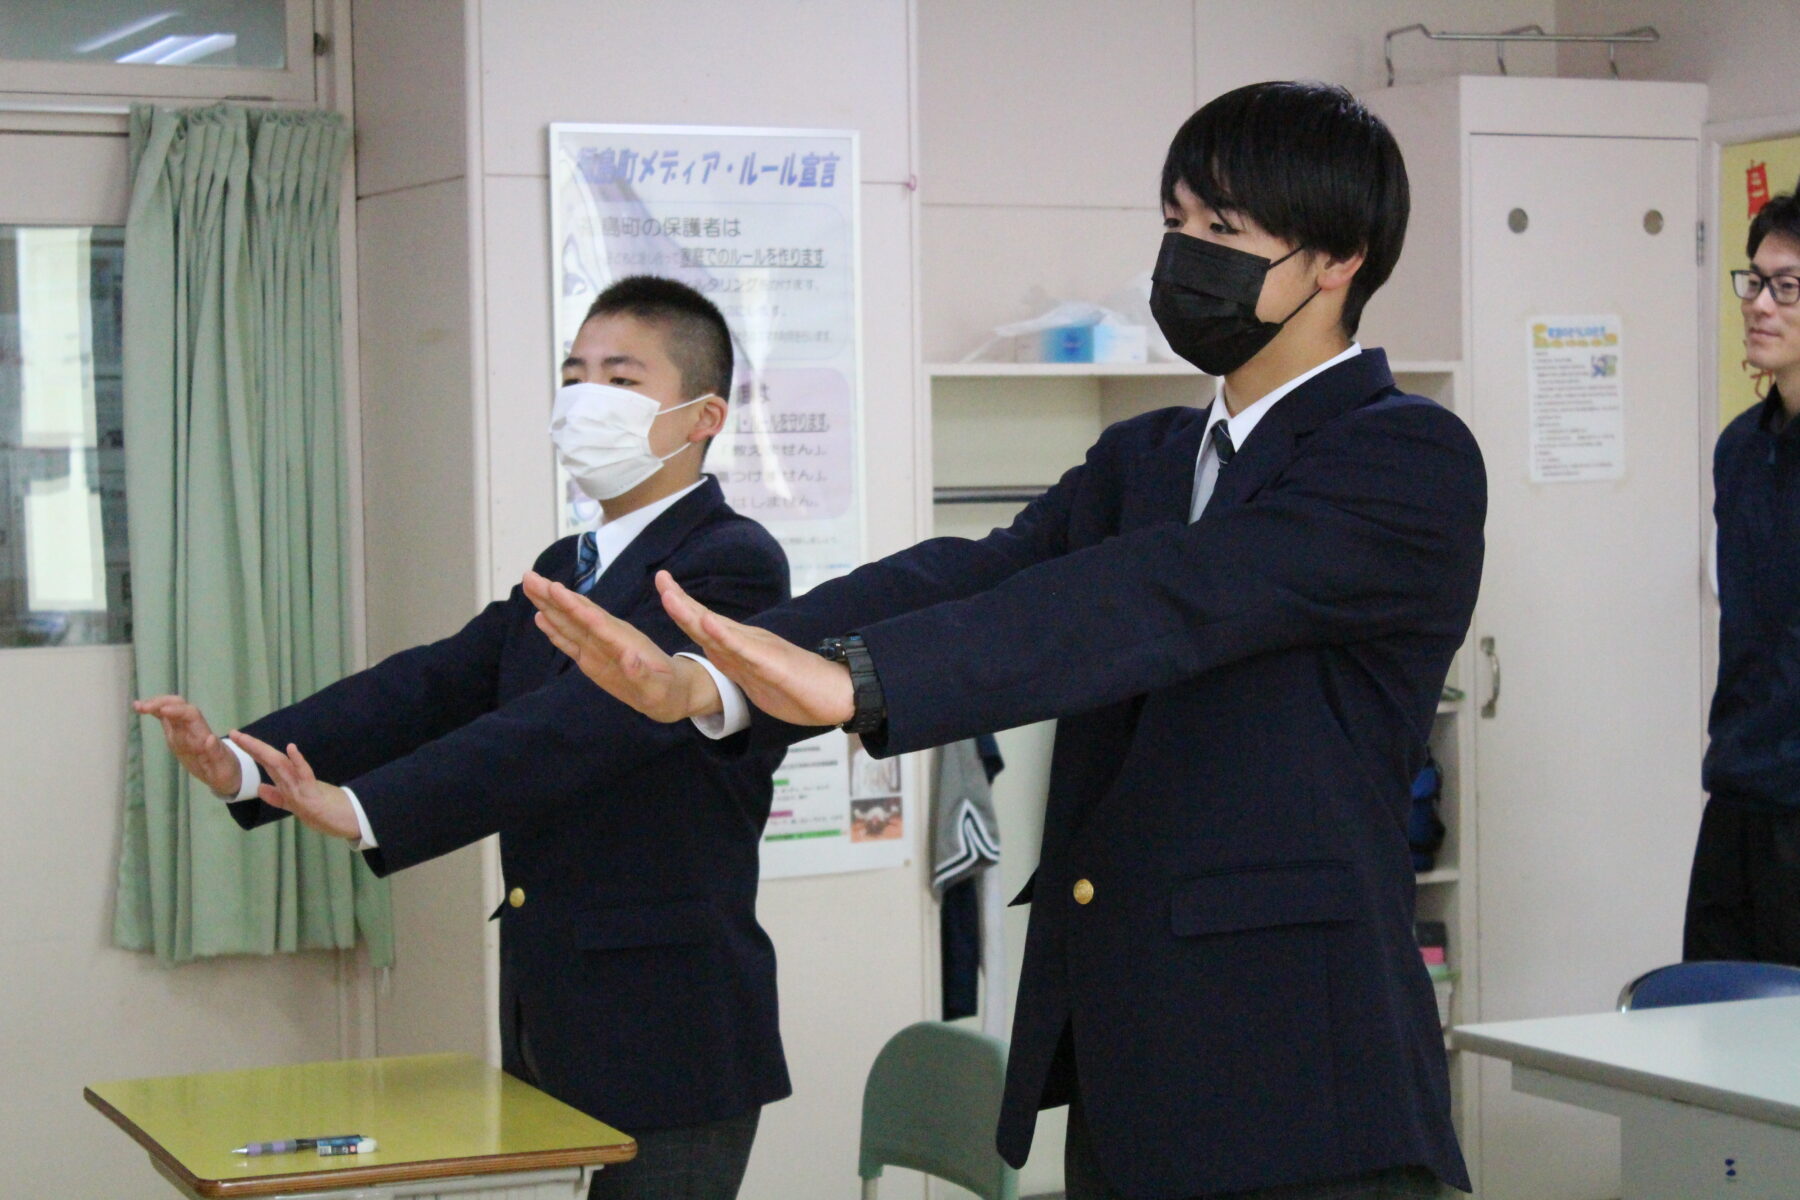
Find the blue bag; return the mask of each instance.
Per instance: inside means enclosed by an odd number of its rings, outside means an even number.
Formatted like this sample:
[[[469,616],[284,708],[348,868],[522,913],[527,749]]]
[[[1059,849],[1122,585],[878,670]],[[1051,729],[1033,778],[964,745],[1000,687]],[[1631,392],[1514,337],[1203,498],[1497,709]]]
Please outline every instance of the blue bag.
[[[1428,752],[1426,764],[1412,783],[1411,802],[1407,824],[1407,833],[1414,870],[1419,872],[1430,871],[1435,863],[1435,857],[1444,840],[1446,829],[1438,814],[1441,791],[1441,771]]]

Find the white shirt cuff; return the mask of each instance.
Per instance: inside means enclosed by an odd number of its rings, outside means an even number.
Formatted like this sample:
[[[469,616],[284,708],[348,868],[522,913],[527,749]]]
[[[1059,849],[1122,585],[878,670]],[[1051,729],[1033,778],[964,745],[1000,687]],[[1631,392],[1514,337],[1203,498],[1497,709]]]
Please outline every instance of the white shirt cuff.
[[[691,721],[702,734],[713,740],[723,739],[748,728],[751,722],[750,704],[744,691],[704,657],[694,653],[681,653],[676,656],[693,660],[706,670],[713,680],[720,694],[722,705],[720,713],[692,717]]]
[[[353,791],[347,787],[341,787],[344,794],[348,799],[356,819],[359,831],[359,837],[352,849],[363,851],[377,848],[378,844],[362,805]]]
[[[250,755],[228,738],[220,740],[237,758],[240,768],[240,786],[236,795],[220,797],[231,802],[256,799],[261,782],[259,768]]]
[[[247,752],[228,739],[222,739],[224,745],[236,755],[240,766],[240,787],[236,796],[226,796],[221,798],[232,802],[256,799],[261,782],[261,777],[257,765]],[[347,787],[342,789],[349,800],[357,822],[360,836],[353,848],[359,851],[377,848],[378,844],[365,812],[354,792]]]

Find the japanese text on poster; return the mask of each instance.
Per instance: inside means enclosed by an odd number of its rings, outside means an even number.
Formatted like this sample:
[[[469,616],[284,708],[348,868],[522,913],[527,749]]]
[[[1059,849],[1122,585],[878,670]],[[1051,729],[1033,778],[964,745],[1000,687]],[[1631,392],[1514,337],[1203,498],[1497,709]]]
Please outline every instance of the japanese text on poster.
[[[767,526],[786,552],[796,595],[863,561],[862,439],[858,331],[858,140],[854,131],[553,124],[550,133],[555,362],[565,357],[592,301],[610,284],[632,274],[650,274],[684,281],[718,304],[733,334],[735,364],[729,424],[709,449],[705,469],[718,478],[732,507]],[[862,751],[840,733],[796,745],[780,769],[762,857],[765,877],[895,866],[908,860],[904,791],[894,763],[894,787],[881,795],[859,795],[851,785]],[[599,508],[558,471],[560,535],[592,528]]]
[[[1530,476],[1532,483],[1567,483],[1620,479],[1624,473],[1623,356],[1620,319],[1617,315],[1533,317],[1528,323],[1528,372],[1530,399]]]

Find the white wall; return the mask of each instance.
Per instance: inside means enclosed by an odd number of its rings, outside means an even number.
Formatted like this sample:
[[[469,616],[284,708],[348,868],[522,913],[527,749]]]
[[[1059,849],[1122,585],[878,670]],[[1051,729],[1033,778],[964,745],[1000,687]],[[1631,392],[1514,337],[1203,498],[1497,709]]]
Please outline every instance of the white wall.
[[[82,1099],[83,1086],[116,1079],[252,1067],[337,1057],[352,1044],[361,1015],[353,958],[326,952],[206,960],[168,970],[150,956],[113,948],[111,936],[131,690],[130,647],[100,646],[0,651],[0,907],[8,914],[0,940],[0,1157],[7,1164],[0,1194],[23,1196],[164,1200],[171,1192],[139,1148]],[[0,223],[124,224],[128,186],[123,118],[7,112],[3,123],[39,131],[0,146]],[[73,153],[46,132],[72,125],[80,130]],[[0,93],[9,87],[9,71],[0,63]],[[240,720],[258,714],[215,714],[220,720]]]
[[[101,1196],[163,1200],[168,1191],[139,1148],[83,1101],[82,1087],[107,1080],[239,1068],[336,1057],[339,1044],[338,962],[332,953],[209,960],[167,971],[150,956],[112,948],[111,933],[123,782],[131,671],[127,646],[0,651],[0,765],[0,816],[8,832],[0,841],[0,901],[8,915],[0,941],[0,1143],[7,1166],[3,1193],[21,1196]]]
[[[1560,27],[1568,32],[1613,32],[1648,24],[1658,29],[1661,40],[1653,45],[1620,47],[1617,58],[1624,78],[1705,83],[1709,90],[1708,121],[1715,122],[1800,114],[1794,91],[1769,74],[1769,66],[1788,48],[1800,43],[1800,6],[1789,0],[1727,0],[1705,4],[1686,0],[1557,0],[1555,7]],[[1560,74],[1599,77],[1608,74],[1603,49],[1571,46],[1560,50]]]
[[[457,7],[435,0],[385,0],[354,8],[352,53],[359,99],[356,143],[360,359],[367,618],[370,661],[456,630],[484,604],[485,492],[475,394],[466,139],[465,38]],[[392,877],[397,965],[376,996],[375,1051],[385,1055],[457,1050],[480,1055],[489,1047],[488,992],[483,942],[488,911],[480,849],[471,847]]]
[[[920,0],[919,92],[925,357],[953,361],[975,347],[991,326],[1040,312],[1057,298],[1097,299],[1151,265],[1162,233],[1157,188],[1162,158],[1175,129],[1199,104],[1232,88],[1265,79],[1316,78],[1363,91],[1384,83],[1383,33],[1420,20],[1434,29],[1500,29],[1534,22],[1555,29],[1553,0],[1365,0],[1351,5],[1324,0],[1137,0],[1104,6],[1087,0],[990,0],[981,4]],[[1495,70],[1489,48],[1430,43],[1411,35],[1394,46],[1400,81]],[[1549,73],[1554,59],[1542,48],[1521,48],[1507,55],[1513,74]]]

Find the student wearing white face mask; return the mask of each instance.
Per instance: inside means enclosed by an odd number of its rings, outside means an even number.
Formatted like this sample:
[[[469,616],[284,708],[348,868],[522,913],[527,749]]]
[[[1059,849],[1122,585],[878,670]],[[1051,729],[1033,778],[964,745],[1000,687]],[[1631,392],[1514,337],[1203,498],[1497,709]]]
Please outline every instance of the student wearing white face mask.
[[[499,832],[507,895],[495,915],[501,920],[501,1029],[505,1069],[637,1138],[638,1159],[597,1173],[591,1197],[730,1199],[738,1191],[762,1106],[791,1092],[778,1033],[773,947],[755,919],[759,846],[779,752],[732,761],[704,751],[693,728],[653,723],[591,686],[534,626],[532,606],[517,587],[449,638],[401,653],[220,740],[194,705],[175,695],[137,702],[138,712],[157,717],[182,765],[223,797],[246,829],[292,813],[314,828],[356,842],[377,874],[388,874]],[[716,480],[700,472],[706,443],[725,426],[733,360],[729,331],[716,307],[688,286],[655,277],[629,277],[598,297],[564,361],[550,429],[560,462],[604,513],[598,531],[554,542],[534,568],[657,630],[670,651],[687,640],[661,610],[653,578],[666,569],[714,607],[747,618],[788,596],[785,556],[764,529],[728,508]]]

